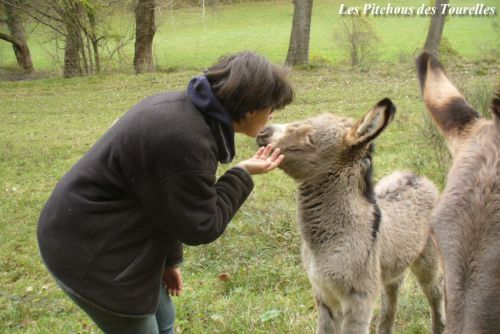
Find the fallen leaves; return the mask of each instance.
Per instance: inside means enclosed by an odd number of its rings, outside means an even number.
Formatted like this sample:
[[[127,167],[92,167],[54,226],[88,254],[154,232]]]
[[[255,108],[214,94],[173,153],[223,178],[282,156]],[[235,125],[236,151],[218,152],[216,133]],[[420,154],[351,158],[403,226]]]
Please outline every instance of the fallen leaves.
[[[231,278],[229,274],[227,273],[221,273],[218,275],[218,279],[221,281],[226,282],[230,280]]]

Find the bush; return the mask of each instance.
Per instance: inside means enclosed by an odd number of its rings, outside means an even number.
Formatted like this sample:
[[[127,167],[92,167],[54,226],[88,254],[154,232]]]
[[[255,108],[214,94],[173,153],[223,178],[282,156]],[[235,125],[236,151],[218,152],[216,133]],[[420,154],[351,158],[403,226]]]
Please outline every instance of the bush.
[[[353,67],[360,65],[375,56],[376,44],[379,40],[379,39],[373,28],[372,24],[367,15],[349,15],[351,16],[341,18],[341,25],[339,31],[334,32],[334,39],[338,46],[348,54],[350,63]]]

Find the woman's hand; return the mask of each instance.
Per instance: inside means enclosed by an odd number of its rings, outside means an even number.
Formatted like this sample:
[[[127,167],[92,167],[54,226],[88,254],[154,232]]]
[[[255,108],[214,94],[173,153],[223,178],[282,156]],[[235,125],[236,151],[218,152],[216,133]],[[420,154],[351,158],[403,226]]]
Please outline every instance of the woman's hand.
[[[269,172],[279,166],[285,157],[282,153],[281,155],[279,147],[273,150],[273,146],[270,144],[265,147],[261,147],[253,157],[247,160],[240,162],[237,166],[244,169],[251,175],[261,174]],[[272,150],[272,154],[270,154]]]
[[[164,272],[162,280],[164,285],[167,290],[167,293],[173,296],[180,296],[182,292],[183,286],[183,282],[181,272],[179,267],[167,267]]]

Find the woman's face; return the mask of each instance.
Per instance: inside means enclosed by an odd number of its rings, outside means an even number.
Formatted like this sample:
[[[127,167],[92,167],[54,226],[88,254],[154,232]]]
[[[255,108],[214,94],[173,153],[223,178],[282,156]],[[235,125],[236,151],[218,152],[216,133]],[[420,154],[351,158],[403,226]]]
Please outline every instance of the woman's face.
[[[255,138],[260,131],[264,128],[269,120],[272,119],[273,109],[271,107],[266,109],[253,111],[246,114],[244,119],[243,119],[238,122],[234,122],[233,124],[235,132],[239,132],[251,137]]]

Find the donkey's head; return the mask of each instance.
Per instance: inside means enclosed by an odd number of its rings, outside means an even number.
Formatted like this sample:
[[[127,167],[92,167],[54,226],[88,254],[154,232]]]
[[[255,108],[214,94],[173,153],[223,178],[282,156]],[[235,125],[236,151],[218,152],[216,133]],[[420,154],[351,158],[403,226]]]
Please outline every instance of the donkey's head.
[[[477,126],[480,122],[484,122],[481,118],[479,113],[466,101],[464,97],[448,78],[442,66],[436,58],[429,54],[424,52],[416,59],[417,70],[423,97],[426,107],[434,122],[447,141],[451,151],[455,155],[465,141],[475,134]],[[493,99],[491,109],[496,119],[500,118],[500,90],[495,98]]]
[[[265,128],[257,137],[257,144],[262,145],[272,144],[280,149],[286,158],[279,167],[297,181],[301,182],[313,177],[348,167],[359,168],[361,172],[366,171],[371,165],[372,142],[386,127],[392,120],[395,113],[395,107],[389,99],[384,99],[377,104],[359,120],[355,122],[348,118],[336,116],[332,114],[324,114],[305,120],[282,125],[272,125]]]

